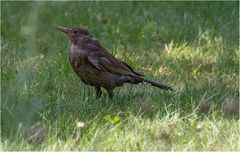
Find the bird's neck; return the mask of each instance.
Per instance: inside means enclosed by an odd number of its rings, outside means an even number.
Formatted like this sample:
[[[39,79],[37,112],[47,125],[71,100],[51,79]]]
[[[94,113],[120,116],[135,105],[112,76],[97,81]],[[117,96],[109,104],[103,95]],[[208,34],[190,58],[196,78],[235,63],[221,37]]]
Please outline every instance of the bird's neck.
[[[74,51],[77,47],[77,45],[72,42],[71,42],[69,50],[69,53],[73,53],[73,49]]]
[[[90,35],[86,35],[88,36],[82,36],[77,38],[72,42],[77,45],[82,45],[87,44],[95,40],[97,38],[95,38]]]

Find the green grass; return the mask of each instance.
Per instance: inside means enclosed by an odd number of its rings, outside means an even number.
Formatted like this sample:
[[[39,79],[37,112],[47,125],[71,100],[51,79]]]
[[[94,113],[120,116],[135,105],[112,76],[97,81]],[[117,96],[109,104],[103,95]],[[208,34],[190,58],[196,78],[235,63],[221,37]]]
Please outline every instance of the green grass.
[[[226,116],[222,109],[222,103],[229,98],[238,103],[239,91],[239,3],[235,2],[1,2],[1,149],[7,150],[129,150],[239,150],[239,117]],[[82,26],[88,28],[112,54],[130,64],[133,68],[142,73],[148,78],[173,86],[174,92],[165,92],[145,84],[137,85],[131,85],[127,84],[115,90],[115,96],[113,100],[109,101],[105,92],[99,100],[95,100],[94,91],[92,87],[84,85],[72,70],[68,61],[68,52],[69,42],[66,36],[55,29],[56,25],[75,26]],[[213,104],[207,114],[202,114],[200,102],[206,100]],[[44,136],[43,141],[36,143],[40,139],[29,141],[28,138],[38,130],[43,130],[40,135]],[[80,139],[74,142],[76,134],[81,129],[76,126],[77,121],[86,123],[81,130]],[[35,123],[40,123],[39,129],[30,129]]]

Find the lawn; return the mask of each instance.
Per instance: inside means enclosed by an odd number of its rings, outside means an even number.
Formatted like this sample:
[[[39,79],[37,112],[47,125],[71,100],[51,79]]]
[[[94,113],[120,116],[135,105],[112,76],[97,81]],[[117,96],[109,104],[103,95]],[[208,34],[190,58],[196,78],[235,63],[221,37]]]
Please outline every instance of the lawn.
[[[239,12],[239,2],[43,2],[1,2],[1,150],[39,150],[43,151],[52,150],[120,150],[124,151],[135,150],[201,150],[238,151],[240,141],[239,130]],[[63,25],[69,27],[81,26],[87,28],[101,43],[110,52],[119,59],[123,60],[148,78],[174,87],[174,91],[164,91],[145,84],[134,85],[126,84],[122,87],[115,89],[115,95],[112,101],[108,99],[105,91],[101,98],[96,101],[93,87],[84,85],[73,71],[68,61],[68,55],[69,41],[66,35],[56,30],[56,25]]]

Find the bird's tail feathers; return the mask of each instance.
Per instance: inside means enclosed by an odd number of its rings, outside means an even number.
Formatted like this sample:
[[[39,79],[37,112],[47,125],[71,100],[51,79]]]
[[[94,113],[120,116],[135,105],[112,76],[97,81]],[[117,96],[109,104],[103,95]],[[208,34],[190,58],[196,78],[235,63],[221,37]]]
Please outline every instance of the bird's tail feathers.
[[[171,90],[172,92],[173,88],[172,87],[157,83],[157,82],[145,79],[144,77],[142,81],[143,82],[145,82],[159,88],[165,90]]]
[[[152,85],[153,86],[157,87],[164,90],[171,90],[172,92],[173,88],[172,87],[157,83],[157,82],[150,80],[147,79],[143,77],[137,76],[133,77],[127,77],[129,78],[128,81],[124,81],[127,82],[134,84],[138,84],[144,82]]]

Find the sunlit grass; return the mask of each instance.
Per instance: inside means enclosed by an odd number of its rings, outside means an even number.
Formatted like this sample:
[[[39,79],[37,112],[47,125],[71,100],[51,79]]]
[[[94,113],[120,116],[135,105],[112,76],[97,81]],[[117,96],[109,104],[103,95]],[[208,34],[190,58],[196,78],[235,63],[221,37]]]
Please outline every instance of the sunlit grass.
[[[238,103],[239,71],[239,40],[238,29],[239,25],[238,2],[143,2],[50,2],[2,2],[1,18],[1,102],[1,147],[5,150],[217,150],[221,151],[234,150],[239,150],[239,118],[237,114],[227,115],[223,113],[223,105],[229,98],[234,103]],[[135,85],[127,84],[115,90],[115,96],[113,100],[109,101],[105,92],[99,100],[95,100],[93,88],[82,83],[71,68],[68,62],[68,49],[69,45],[67,37],[56,30],[56,25],[75,26],[83,26],[88,28],[112,54],[128,63],[138,71],[150,79],[170,85],[174,88],[174,92],[165,92],[145,84]],[[86,125],[81,129],[81,138],[75,141],[78,130],[76,122],[82,122]],[[33,129],[35,124],[40,124],[38,129]],[[235,111],[240,109],[235,107],[229,110]],[[39,131],[35,138],[29,138]]]

